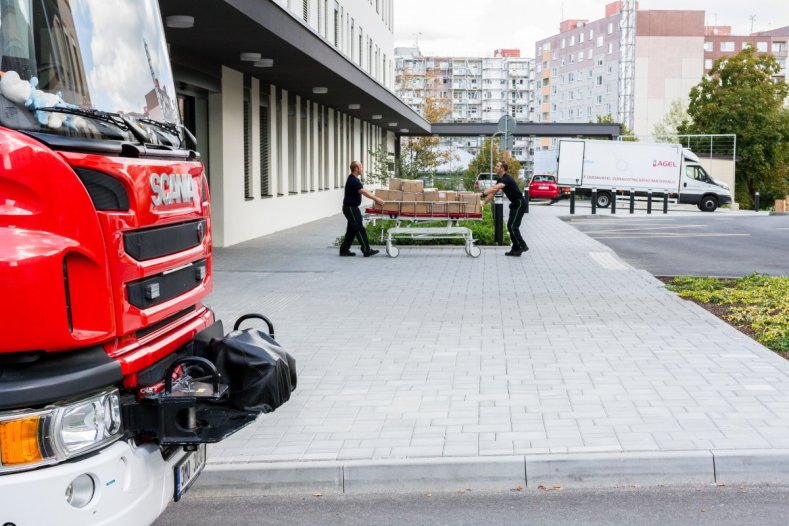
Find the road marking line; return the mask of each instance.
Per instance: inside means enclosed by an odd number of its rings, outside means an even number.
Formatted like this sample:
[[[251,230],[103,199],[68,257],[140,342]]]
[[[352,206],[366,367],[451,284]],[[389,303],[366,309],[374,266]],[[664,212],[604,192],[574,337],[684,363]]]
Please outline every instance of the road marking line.
[[[610,230],[591,230],[585,231],[583,232],[589,234],[602,233],[617,233],[638,232],[654,230],[661,230],[679,228],[707,228],[709,225],[668,225],[666,226],[661,226],[638,228],[608,229]]]
[[[684,238],[717,237],[748,237],[752,234],[738,234],[716,233],[669,233],[658,232],[654,233],[647,233],[643,234],[633,233],[632,235],[614,236],[594,236],[593,239],[629,239],[641,237],[656,238]]]
[[[589,254],[591,258],[603,268],[610,270],[626,270],[629,268],[620,261],[610,252],[590,252]]]

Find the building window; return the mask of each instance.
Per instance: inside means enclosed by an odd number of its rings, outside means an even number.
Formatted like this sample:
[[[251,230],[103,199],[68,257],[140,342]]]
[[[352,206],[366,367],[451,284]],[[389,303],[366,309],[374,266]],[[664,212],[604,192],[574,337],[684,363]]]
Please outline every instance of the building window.
[[[704,46],[704,51],[707,52],[712,52],[713,50],[713,42],[711,41],[705,41]]]
[[[602,75],[598,75],[596,81],[597,85],[602,85],[603,81],[603,79]]]
[[[775,53],[782,53],[786,52],[787,49],[786,42],[773,42],[772,45],[772,52]]]
[[[569,41],[569,46],[574,46],[575,44],[575,35],[571,35]]]
[[[302,0],[303,4],[303,21],[308,24],[309,18],[309,4],[310,0]]]
[[[585,34],[582,31],[579,35],[579,43],[583,43],[584,41]]]
[[[609,42],[608,44],[608,48],[607,52],[608,54],[612,54],[613,48],[613,44]]]
[[[261,197],[271,196],[270,187],[269,152],[269,114],[268,107],[264,106],[259,106],[259,128],[260,140],[259,144],[260,164],[260,176],[261,188],[260,193]]]
[[[613,32],[613,22],[609,22],[608,24],[607,31],[608,34],[612,34]]]
[[[712,59],[705,59],[704,65],[705,69],[709,70],[710,69],[712,68],[712,63],[713,63]]]
[[[340,42],[340,15],[339,8],[337,4],[335,4],[334,17],[334,43],[335,47],[339,48]]]
[[[734,52],[735,43],[732,41],[729,41],[725,42],[721,42],[720,45],[720,51],[723,52]]]
[[[563,38],[561,41],[561,44],[560,46],[563,50],[565,47],[566,41],[567,40]]]
[[[766,53],[768,50],[768,43],[766,42],[757,42],[757,51],[762,53]]]
[[[591,29],[589,31],[589,40],[591,41],[593,39],[594,35],[594,31],[595,30]]]
[[[603,45],[603,36],[598,36],[596,40],[596,47],[602,47]]]
[[[243,136],[244,158],[244,193],[245,199],[253,199],[252,178],[251,153],[251,109],[250,92],[249,88],[244,88],[243,115]]]

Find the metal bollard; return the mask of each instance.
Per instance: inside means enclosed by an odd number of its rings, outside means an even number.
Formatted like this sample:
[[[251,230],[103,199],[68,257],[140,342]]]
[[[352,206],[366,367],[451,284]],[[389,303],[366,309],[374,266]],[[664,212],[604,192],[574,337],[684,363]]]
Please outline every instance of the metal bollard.
[[[529,191],[528,186],[524,191],[525,207],[525,211],[524,213],[528,214],[529,212],[530,199],[529,195]]]
[[[631,189],[629,193],[629,213],[632,214],[634,213],[635,203],[635,193],[634,189]]]
[[[754,205],[754,211],[759,211],[760,209],[760,194],[757,190],[757,192],[755,192]]]
[[[667,214],[668,212],[668,195],[669,194],[665,193],[663,195],[663,214]]]
[[[651,214],[652,210],[652,192],[650,189],[647,193],[648,200],[647,201],[647,214]]]
[[[597,193],[597,189],[593,188],[591,192],[591,214],[596,214],[596,207]]]
[[[574,187],[570,189],[570,213],[571,215],[575,214],[575,205],[576,191]]]
[[[611,214],[616,214],[616,202],[617,190],[613,188],[611,195]]]

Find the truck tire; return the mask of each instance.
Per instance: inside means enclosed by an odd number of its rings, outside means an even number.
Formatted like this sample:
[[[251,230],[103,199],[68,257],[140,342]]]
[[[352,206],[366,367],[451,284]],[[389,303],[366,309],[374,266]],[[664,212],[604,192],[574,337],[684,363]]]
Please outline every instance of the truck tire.
[[[611,193],[606,191],[602,191],[597,193],[596,200],[597,207],[603,208],[607,208],[611,203],[612,198]]]
[[[707,212],[713,212],[717,209],[718,205],[718,201],[716,197],[711,195],[705,195],[700,202],[699,206],[702,211]]]

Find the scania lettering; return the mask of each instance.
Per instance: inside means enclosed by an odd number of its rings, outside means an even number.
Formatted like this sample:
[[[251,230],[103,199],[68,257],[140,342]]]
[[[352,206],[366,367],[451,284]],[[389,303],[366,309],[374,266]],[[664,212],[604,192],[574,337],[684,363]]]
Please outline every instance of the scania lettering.
[[[726,184],[712,179],[700,164],[698,157],[691,151],[677,144],[565,139],[559,141],[558,166],[558,184],[575,187],[579,195],[588,195],[596,188],[596,205],[605,208],[609,206],[616,193],[626,193],[633,190],[638,196],[666,194],[681,203],[696,204],[701,211],[714,212],[718,206],[732,203],[731,191]]]
[[[253,316],[269,325],[268,335],[252,328],[227,332],[204,302],[214,284],[209,185],[194,137],[182,126],[157,0],[0,0],[0,299],[0,465],[0,524],[27,526],[150,525],[171,501],[181,498],[206,465],[206,444],[220,441],[287,401],[296,384],[295,363],[271,336],[273,328],[263,315]],[[240,360],[237,341],[249,339],[244,345],[245,361]]]

